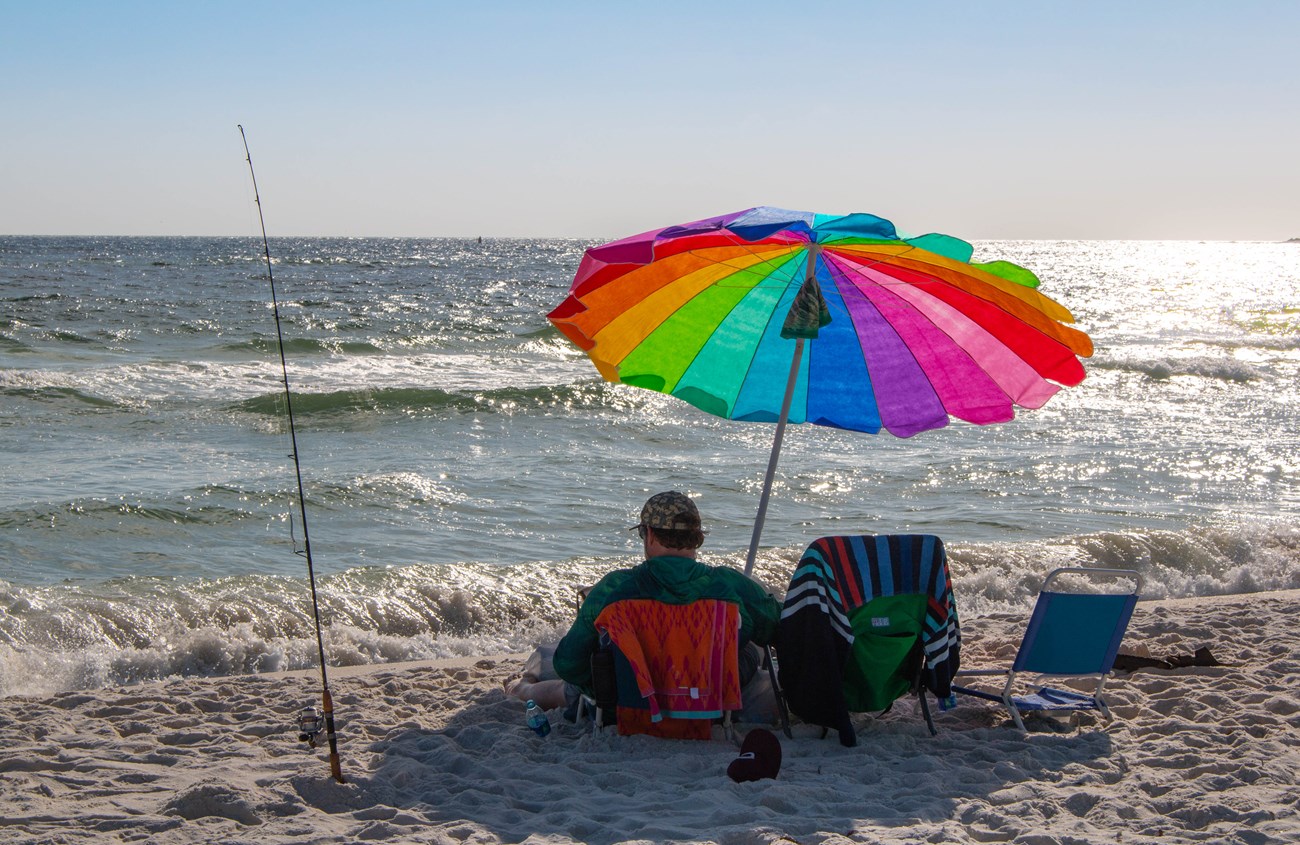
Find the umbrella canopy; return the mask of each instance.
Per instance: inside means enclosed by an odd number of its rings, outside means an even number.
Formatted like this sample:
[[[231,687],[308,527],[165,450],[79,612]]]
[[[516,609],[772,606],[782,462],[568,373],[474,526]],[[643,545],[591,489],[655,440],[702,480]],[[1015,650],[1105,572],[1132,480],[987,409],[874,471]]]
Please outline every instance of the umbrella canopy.
[[[870,214],[826,215],[762,207],[639,234],[587,250],[566,299],[548,315],[551,323],[588,354],[604,379],[668,393],[710,413],[730,419],[780,423],[750,555],[751,566],[785,420],[905,437],[946,425],[951,417],[980,425],[1012,420],[1015,407],[1039,408],[1064,385],[1077,385],[1086,375],[1078,358],[1093,352],[1088,335],[1070,326],[1072,314],[1037,291],[1039,280],[1031,271],[1008,262],[971,263],[972,245],[939,233],[901,238],[890,221]],[[805,356],[803,342],[816,338]]]

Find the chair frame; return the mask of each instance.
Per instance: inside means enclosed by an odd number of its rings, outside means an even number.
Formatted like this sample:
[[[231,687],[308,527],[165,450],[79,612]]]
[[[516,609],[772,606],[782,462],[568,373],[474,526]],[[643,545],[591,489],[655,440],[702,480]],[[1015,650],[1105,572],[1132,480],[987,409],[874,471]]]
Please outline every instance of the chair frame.
[[[587,711],[591,711],[593,734],[600,734],[606,726],[605,721],[605,713],[617,707],[617,696],[608,700],[603,700],[601,695],[589,695],[583,692],[578,712],[579,719],[585,718]],[[618,647],[605,641],[592,657],[593,679],[599,672],[606,671],[612,673],[614,669],[612,662],[604,669],[598,669],[596,662],[597,655],[603,653],[609,654]],[[729,739],[734,739],[733,711],[724,709],[721,721],[725,736]],[[608,681],[613,682],[612,676]]]
[[[1038,679],[1055,678],[1096,679],[1097,683],[1091,695],[1071,690],[1062,690],[1044,687],[1039,691],[1038,696],[1055,696],[1061,702],[1055,707],[1024,707],[1027,712],[1078,711],[1085,709],[1098,709],[1107,721],[1113,718],[1102,693],[1111,671],[1116,653],[1131,616],[1131,609],[1117,625],[1103,672],[1069,673],[1037,672],[1018,668],[1033,625],[1039,615],[1037,604],[1020,644],[1020,648],[1013,666],[1005,669],[959,670],[956,676],[1007,676],[1001,692],[996,694],[954,685],[954,692],[999,702],[1005,706],[1017,728],[1027,732],[1013,689],[1020,675],[1033,675]],[[1135,587],[1130,593],[1068,593],[1072,595],[1133,595],[1136,602],[1144,583],[1141,574],[1134,570],[1075,567],[1064,567],[1050,571],[1039,591],[1039,599],[1059,576],[1072,574],[1133,579]]]
[[[599,705],[593,697],[582,694],[583,707],[579,710],[581,718],[585,715],[585,709],[589,707],[594,713],[592,720],[592,735],[598,735],[602,734],[606,725],[604,719],[605,708]],[[735,742],[737,738],[732,710],[724,710],[720,722],[725,738],[730,741]],[[785,729],[788,731],[788,724]]]
[[[949,685],[958,664],[961,639],[947,558],[942,539],[935,535],[853,534],[820,536],[808,546],[790,579],[783,607],[775,656],[782,671],[776,686],[783,709],[825,729],[823,735],[837,729],[841,744],[850,747],[858,743],[850,715],[859,712],[887,712],[897,699],[915,694],[930,735],[937,734],[926,696],[933,693],[942,703],[950,698]],[[923,613],[916,636],[906,640],[911,649],[889,676],[907,682],[907,688],[885,703],[873,698],[881,706],[858,709],[866,700],[843,690],[860,675],[850,672],[850,660],[871,641],[854,632],[854,621],[872,602],[889,597],[918,599],[917,612]],[[885,622],[899,612],[910,618],[912,608],[891,607]],[[793,707],[787,697],[789,687],[797,690]],[[901,630],[889,634],[902,644]]]

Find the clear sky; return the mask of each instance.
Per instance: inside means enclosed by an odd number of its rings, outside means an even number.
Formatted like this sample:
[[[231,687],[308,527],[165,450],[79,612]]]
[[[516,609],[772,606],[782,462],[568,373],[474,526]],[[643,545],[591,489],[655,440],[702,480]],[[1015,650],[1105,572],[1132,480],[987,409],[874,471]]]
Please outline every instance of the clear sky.
[[[938,231],[966,238],[1122,238],[1279,240],[1300,236],[1300,2],[1167,0],[988,2],[621,2],[492,2],[244,2],[0,0],[0,234],[255,234],[257,225],[237,123],[247,130],[271,235],[546,236],[608,238],[761,204],[830,213],[864,211],[887,217],[909,234]]]

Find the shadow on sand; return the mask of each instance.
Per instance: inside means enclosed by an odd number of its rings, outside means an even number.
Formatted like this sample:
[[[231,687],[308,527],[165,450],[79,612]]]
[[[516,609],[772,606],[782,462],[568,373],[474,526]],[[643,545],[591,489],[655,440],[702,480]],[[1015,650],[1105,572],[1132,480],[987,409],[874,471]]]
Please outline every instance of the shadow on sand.
[[[418,820],[454,839],[487,830],[504,842],[520,842],[531,836],[567,838],[602,845],[633,839],[660,841],[707,839],[731,845],[834,831],[851,836],[856,828],[979,823],[978,817],[964,818],[958,805],[985,806],[999,791],[1031,789],[1039,781],[1117,782],[1123,775],[1122,763],[1112,758],[1112,739],[1099,729],[1062,733],[1045,723],[1028,736],[1004,727],[995,711],[979,708],[942,714],[939,737],[930,737],[919,718],[905,711],[861,723],[859,748],[843,749],[833,735],[823,740],[818,729],[798,726],[794,740],[782,738],[784,762],[778,779],[736,784],[724,772],[738,752],[730,741],[690,742],[591,733],[590,727],[557,722],[550,736],[541,739],[524,728],[520,703],[495,690],[470,700],[440,730],[399,729],[371,746],[377,757],[356,798],[368,802],[376,826],[368,835],[383,836]]]

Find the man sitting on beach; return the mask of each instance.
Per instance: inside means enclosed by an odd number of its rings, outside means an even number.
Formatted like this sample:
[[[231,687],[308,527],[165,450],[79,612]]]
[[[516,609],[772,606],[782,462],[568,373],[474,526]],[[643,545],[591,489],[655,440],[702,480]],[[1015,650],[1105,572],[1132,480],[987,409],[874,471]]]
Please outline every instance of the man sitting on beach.
[[[554,651],[553,664],[559,679],[544,679],[541,650],[531,658],[523,678],[506,688],[510,694],[525,700],[532,699],[545,710],[574,704],[581,693],[592,694],[591,657],[600,644],[595,621],[605,607],[618,600],[645,598],[680,605],[711,597],[737,604],[740,617],[740,680],[743,687],[754,675],[761,659],[761,647],[771,642],[777,628],[781,606],[758,582],[729,567],[704,565],[695,559],[704,537],[699,511],[689,497],[679,492],[669,491],[653,495],[643,506],[639,523],[631,528],[641,535],[646,560],[637,567],[610,572],[589,590],[571,627]]]

